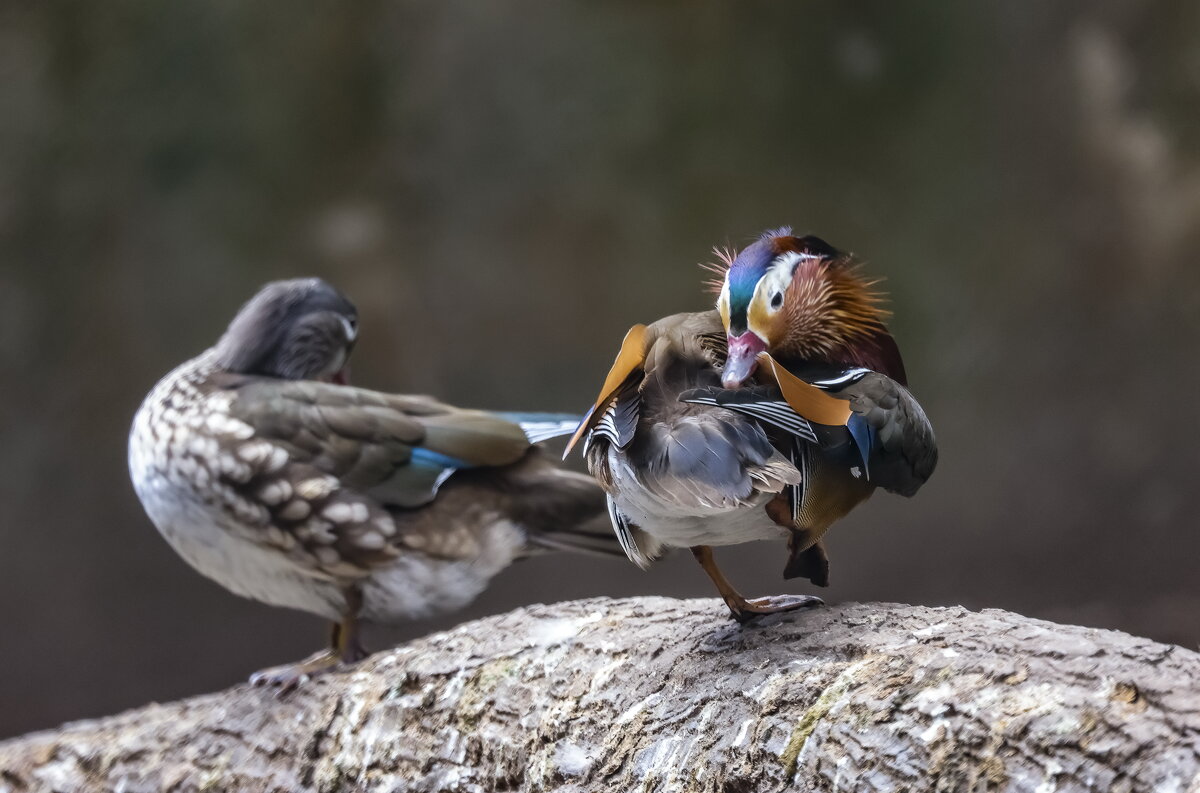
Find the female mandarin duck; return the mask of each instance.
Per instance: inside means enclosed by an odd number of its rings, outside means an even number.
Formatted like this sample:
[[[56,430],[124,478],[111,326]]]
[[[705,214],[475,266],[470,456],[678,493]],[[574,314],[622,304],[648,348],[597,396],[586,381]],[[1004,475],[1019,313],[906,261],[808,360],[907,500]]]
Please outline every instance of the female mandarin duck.
[[[734,257],[723,253],[717,311],[674,315],[630,330],[597,402],[571,442],[586,436],[585,453],[589,468],[608,494],[610,518],[628,556],[643,568],[666,546],[690,548],[738,621],[821,603],[818,597],[789,595],[747,599],[737,592],[717,568],[710,546],[786,538],[789,549],[784,578],[804,577],[821,586],[828,584],[828,561],[821,539],[830,526],[878,488],[911,497],[932,474],[938,457],[932,427],[909,390],[900,353],[885,325],[881,301],[852,259],[816,237],[796,237],[785,229],[769,232]]]
[[[608,526],[604,494],[588,476],[560,470],[533,444],[574,430],[578,418],[539,414],[501,414],[455,408],[423,396],[400,396],[345,386],[345,365],[358,333],[355,307],[321,279],[270,283],[242,308],[216,346],[168,374],[150,393],[133,421],[128,460],[135,489],[151,520],[180,555],[199,571],[241,596],[311,612],[334,621],[332,648],[301,663],[263,671],[251,679],[289,689],[322,671],[363,657],[357,628],[360,620],[389,623],[459,609],[477,596],[493,576],[520,557],[552,548],[622,553]]]

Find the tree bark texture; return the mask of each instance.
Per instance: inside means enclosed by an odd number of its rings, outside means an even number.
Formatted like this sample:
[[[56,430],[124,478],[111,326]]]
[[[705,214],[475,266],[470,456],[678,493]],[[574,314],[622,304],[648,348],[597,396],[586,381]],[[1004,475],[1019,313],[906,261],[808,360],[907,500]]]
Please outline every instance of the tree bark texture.
[[[1052,624],[1004,612],[854,603],[771,617],[741,628],[729,620],[720,601],[643,598],[538,605],[478,621],[373,656],[352,670],[322,678],[283,699],[243,684],[219,693],[62,727],[0,743],[0,793],[35,791],[724,791],[1147,791],[1200,792],[1200,653],[1115,632]]]

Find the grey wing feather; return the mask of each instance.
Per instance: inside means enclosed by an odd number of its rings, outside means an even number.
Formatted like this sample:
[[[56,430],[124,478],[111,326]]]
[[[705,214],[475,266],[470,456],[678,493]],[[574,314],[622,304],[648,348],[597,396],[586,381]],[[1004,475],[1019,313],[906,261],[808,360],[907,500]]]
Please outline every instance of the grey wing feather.
[[[610,493],[615,486],[616,473],[608,469],[608,455],[614,445],[626,458],[640,485],[663,501],[689,508],[726,508],[753,504],[762,493],[777,493],[798,480],[799,473],[788,459],[773,447],[766,432],[750,417],[719,406],[682,403],[679,396],[694,389],[706,390],[719,386],[720,375],[704,345],[705,338],[723,332],[717,312],[675,315],[656,322],[648,328],[646,357],[639,377],[634,377],[606,409],[602,438],[609,443],[592,450],[588,458],[593,472]]]
[[[677,503],[714,508],[749,505],[759,493],[781,491],[785,486],[799,481],[799,471],[775,449],[761,429],[750,420],[725,411],[709,411],[704,414],[683,417],[668,425],[660,424],[652,428],[648,456],[638,467],[641,479],[647,488]]]
[[[852,411],[866,421],[873,431],[877,442],[870,459],[870,478],[873,483],[899,494],[911,497],[927,481],[936,466],[938,455],[933,429],[923,409],[908,389],[882,374],[869,372],[835,393],[850,400]]]

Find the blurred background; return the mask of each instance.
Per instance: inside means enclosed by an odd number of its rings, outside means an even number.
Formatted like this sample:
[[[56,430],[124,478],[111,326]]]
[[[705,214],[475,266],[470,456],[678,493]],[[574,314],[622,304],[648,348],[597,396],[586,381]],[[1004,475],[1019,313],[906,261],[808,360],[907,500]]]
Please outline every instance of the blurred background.
[[[1007,608],[1041,618],[1123,630],[1194,648],[1200,643],[1196,482],[1200,451],[1193,413],[1200,386],[1200,7],[1190,0],[938,3],[482,2],[242,3],[230,0],[26,2],[0,4],[0,737],[218,688],[320,647],[327,629],[318,619],[238,599],[190,570],[162,541],[133,497],[124,462],[128,422],[161,374],[214,342],[241,303],[268,279],[315,273],[332,280],[359,304],[363,329],[353,372],[358,385],[434,394],[463,405],[511,409],[583,410],[591,401],[628,326],[709,304],[698,266],[715,244],[743,244],[765,228],[788,224],[858,253],[887,286],[912,384],[939,432],[941,468],[913,501],[880,493],[830,533],[833,584],[824,598]],[[715,595],[691,557],[677,554],[646,574],[625,563],[559,557],[528,562],[502,576],[466,614],[368,634],[375,649],[473,617],[533,602],[602,595]],[[784,548],[762,544],[718,551],[728,573],[749,594],[805,590],[781,579]]]

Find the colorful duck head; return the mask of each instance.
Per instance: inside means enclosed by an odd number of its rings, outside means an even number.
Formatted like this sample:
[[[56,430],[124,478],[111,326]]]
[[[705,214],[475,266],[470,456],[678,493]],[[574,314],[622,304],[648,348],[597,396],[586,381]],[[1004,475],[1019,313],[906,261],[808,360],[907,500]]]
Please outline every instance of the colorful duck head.
[[[794,237],[788,227],[769,231],[734,256],[731,251],[716,251],[723,264],[713,266],[722,278],[717,304],[727,335],[728,355],[721,379],[725,388],[739,388],[755,371],[760,353],[767,352],[774,357],[861,366],[881,372],[903,383],[905,378],[900,355],[884,324],[886,312],[881,306],[883,296],[872,289],[874,282],[863,277],[853,259],[815,236]]]

